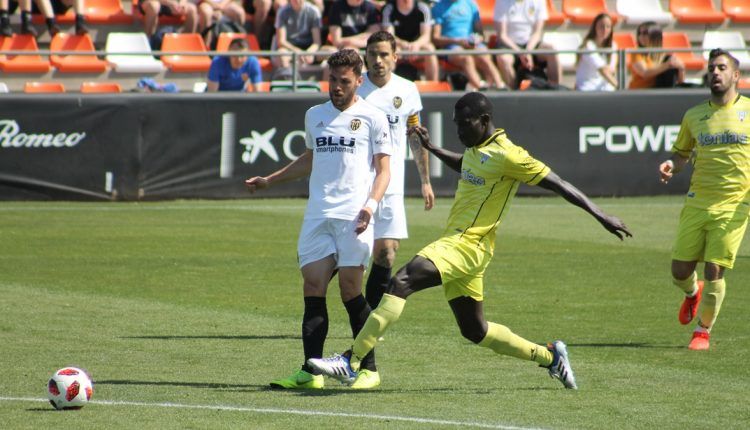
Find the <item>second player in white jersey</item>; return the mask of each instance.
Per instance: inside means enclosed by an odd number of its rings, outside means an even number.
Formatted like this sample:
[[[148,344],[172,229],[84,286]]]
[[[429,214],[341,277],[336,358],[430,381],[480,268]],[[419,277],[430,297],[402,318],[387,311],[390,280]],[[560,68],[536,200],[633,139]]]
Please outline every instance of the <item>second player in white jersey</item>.
[[[384,113],[360,97],[353,105],[341,112],[330,101],[313,107],[308,110],[305,117],[306,145],[313,153],[313,165],[309,185],[309,197],[304,219],[331,218],[353,220],[365,204],[375,173],[374,167],[372,163],[373,155],[378,153],[391,154],[392,150],[388,121]]]
[[[407,134],[409,118],[419,114],[423,108],[420,95],[414,83],[395,74],[391,74],[391,77],[385,85],[379,87],[370,80],[369,73],[365,73],[363,85],[358,89],[358,94],[371,104],[377,107],[386,114],[390,127],[394,147],[390,163],[391,180],[385,195],[394,194],[403,195],[404,191],[405,161],[408,149]],[[419,119],[415,117],[412,121]]]

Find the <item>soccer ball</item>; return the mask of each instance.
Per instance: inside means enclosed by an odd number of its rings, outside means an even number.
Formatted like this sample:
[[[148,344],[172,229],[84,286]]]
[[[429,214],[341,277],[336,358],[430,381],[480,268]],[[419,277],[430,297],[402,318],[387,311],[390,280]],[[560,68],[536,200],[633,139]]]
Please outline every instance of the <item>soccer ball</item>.
[[[93,392],[93,385],[92,381],[87,373],[80,369],[72,367],[66,367],[55,372],[49,380],[47,386],[47,395],[50,402],[55,409],[80,409],[91,399]]]

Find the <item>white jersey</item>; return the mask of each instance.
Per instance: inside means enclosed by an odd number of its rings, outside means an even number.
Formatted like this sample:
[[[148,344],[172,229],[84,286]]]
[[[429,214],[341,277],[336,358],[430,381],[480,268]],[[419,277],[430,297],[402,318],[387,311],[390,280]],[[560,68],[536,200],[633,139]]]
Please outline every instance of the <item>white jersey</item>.
[[[493,22],[505,22],[508,36],[514,43],[521,45],[525,45],[531,36],[535,23],[541,21],[546,21],[548,18],[547,6],[544,0],[497,0],[495,4]]]
[[[375,176],[374,155],[380,153],[391,155],[392,149],[388,121],[384,113],[359,97],[357,101],[343,112],[334,107],[330,101],[310,108],[306,113],[305,119],[306,145],[313,153],[312,170],[309,185],[309,197],[304,219],[315,219],[328,218],[354,220],[367,200]]]
[[[369,76],[364,74],[364,83],[358,88],[358,94],[385,113],[389,121],[393,144],[393,150],[390,161],[390,172],[391,178],[386,194],[393,194],[404,195],[405,160],[408,148],[407,137],[407,121],[409,116],[419,113],[423,109],[419,92],[414,83],[395,74],[391,74],[390,80],[382,87],[378,87],[369,80]]]

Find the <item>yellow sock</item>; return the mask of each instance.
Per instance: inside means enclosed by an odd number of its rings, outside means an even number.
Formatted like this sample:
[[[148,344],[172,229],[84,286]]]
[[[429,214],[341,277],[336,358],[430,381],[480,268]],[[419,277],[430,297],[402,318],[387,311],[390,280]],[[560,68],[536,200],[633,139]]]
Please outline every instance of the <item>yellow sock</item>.
[[[673,277],[672,281],[674,285],[684,291],[686,295],[693,295],[697,290],[697,275],[694,271],[689,278],[683,280],[679,280]]]
[[[488,330],[486,336],[479,344],[479,346],[487,347],[499,354],[506,355],[530,361],[534,361],[543,366],[549,366],[553,360],[553,354],[545,347],[531,342],[513,333],[505,326],[488,321]]]
[[[698,324],[709,332],[713,326],[719,313],[725,294],[725,289],[726,285],[724,279],[721,279],[713,281],[706,281],[705,283],[699,310],[698,312],[699,318]]]
[[[363,327],[354,341],[352,348],[352,353],[351,365],[354,371],[359,367],[359,361],[372,350],[377,342],[377,339],[382,336],[390,325],[398,320],[403,310],[406,300],[389,294],[384,294],[377,308],[370,313]]]

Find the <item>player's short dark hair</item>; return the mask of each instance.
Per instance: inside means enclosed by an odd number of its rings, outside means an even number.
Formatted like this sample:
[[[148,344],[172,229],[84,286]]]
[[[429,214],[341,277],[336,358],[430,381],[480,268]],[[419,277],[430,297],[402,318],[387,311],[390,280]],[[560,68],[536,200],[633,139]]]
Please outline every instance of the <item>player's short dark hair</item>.
[[[484,114],[488,114],[492,119],[493,111],[493,106],[487,97],[483,94],[479,92],[470,92],[461,97],[456,103],[455,108],[457,111],[468,107],[473,117],[478,117]]]
[[[709,53],[709,63],[716,58],[722,56],[726,56],[730,61],[733,65],[735,70],[739,68],[739,60],[730,53],[730,52],[720,48],[713,48]]]
[[[239,37],[234,39],[230,41],[228,48],[229,49],[237,49],[237,48],[246,50],[249,49],[249,44],[247,40],[243,37]]]
[[[373,44],[381,42],[388,42],[391,47],[393,52],[397,51],[396,50],[396,40],[394,36],[390,33],[383,30],[381,30],[374,33],[368,37],[366,45],[368,47]]]
[[[330,68],[339,67],[351,67],[356,76],[361,76],[363,65],[363,61],[358,52],[352,49],[343,49],[336,52],[329,57],[327,61]]]

